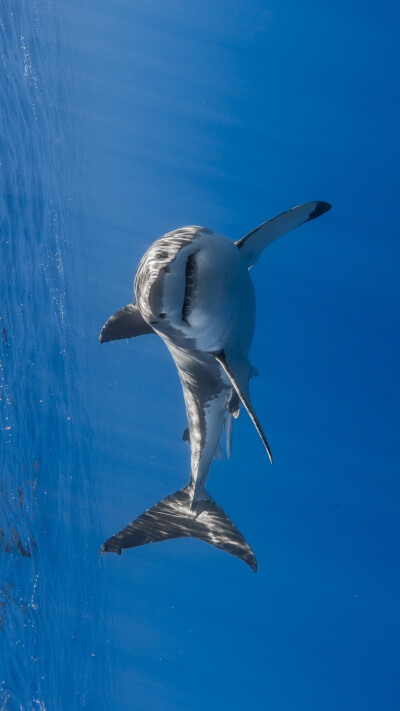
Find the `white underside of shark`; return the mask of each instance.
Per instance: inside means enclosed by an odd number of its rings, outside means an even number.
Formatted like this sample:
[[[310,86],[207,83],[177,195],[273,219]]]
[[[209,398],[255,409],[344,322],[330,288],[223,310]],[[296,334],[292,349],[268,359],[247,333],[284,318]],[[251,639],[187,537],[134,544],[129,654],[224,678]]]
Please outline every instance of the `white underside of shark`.
[[[240,404],[244,405],[258,432],[272,463],[272,458],[268,442],[249,399],[249,379],[258,373],[248,359],[255,323],[255,295],[249,271],[265,247],[281,235],[322,214],[331,208],[327,202],[315,201],[298,206],[264,223],[236,243],[203,227],[189,226],[170,232],[154,242],[142,258],[135,275],[134,288],[136,301],[117,312],[105,323],[100,335],[100,343],[146,334],[157,334],[163,339],[176,365],[182,386],[188,422],[183,438],[190,440],[191,456],[190,480],[187,486],[156,504],[104,543],[100,551],[121,553],[121,549],[172,538],[186,536],[197,537],[241,558],[255,571],[257,566],[253,552],[232,522],[210,496],[205,487],[212,459],[219,456],[221,432],[225,428],[227,456],[230,456],[233,419],[238,416]]]

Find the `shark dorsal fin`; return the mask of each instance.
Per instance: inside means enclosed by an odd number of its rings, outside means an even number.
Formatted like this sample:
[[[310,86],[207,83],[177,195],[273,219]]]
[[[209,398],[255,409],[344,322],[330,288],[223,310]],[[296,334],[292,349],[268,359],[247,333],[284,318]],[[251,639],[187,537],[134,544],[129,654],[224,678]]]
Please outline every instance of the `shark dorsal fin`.
[[[272,457],[269,445],[260,423],[256,415],[249,399],[248,382],[252,374],[252,367],[245,357],[235,358],[227,356],[224,351],[220,351],[211,353],[221,366],[230,380],[238,396],[243,404],[251,419],[263,443],[270,461],[272,465]]]
[[[136,303],[131,303],[119,310],[108,319],[101,331],[99,339],[100,344],[109,341],[121,339],[125,339],[142,335],[155,333],[153,329],[143,318]]]
[[[328,211],[332,207],[329,203],[322,201],[312,201],[295,207],[263,223],[250,232],[235,243],[248,263],[249,270],[257,260],[264,249],[276,239],[282,235],[303,224],[318,217]]]

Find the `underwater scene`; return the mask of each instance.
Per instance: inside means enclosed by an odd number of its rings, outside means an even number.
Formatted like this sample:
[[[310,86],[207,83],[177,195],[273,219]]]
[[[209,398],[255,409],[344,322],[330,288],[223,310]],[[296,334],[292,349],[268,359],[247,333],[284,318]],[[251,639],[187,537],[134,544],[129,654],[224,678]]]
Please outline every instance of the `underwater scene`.
[[[398,4],[296,2],[149,0],[1,0],[0,227],[0,711],[204,711],[255,709],[264,711],[395,711],[399,705],[400,575],[399,363],[400,255],[397,221],[399,183]]]

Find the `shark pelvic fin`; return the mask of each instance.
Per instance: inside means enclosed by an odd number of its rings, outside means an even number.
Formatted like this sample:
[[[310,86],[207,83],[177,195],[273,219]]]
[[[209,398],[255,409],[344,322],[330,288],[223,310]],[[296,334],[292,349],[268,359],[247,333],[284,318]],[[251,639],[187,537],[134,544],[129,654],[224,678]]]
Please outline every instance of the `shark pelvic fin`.
[[[153,329],[143,318],[136,303],[132,303],[124,307],[111,316],[102,328],[99,339],[100,344],[114,340],[125,339],[141,335],[155,333]]]
[[[134,520],[123,529],[103,543],[99,553],[112,552],[120,554],[122,549],[175,538],[186,537],[197,538],[239,558],[248,564],[255,573],[258,567],[252,550],[229,518],[218,504],[205,491],[205,498],[193,503],[192,487],[188,485],[160,501]]]
[[[232,441],[232,437],[233,423],[234,417],[231,412],[226,412],[224,421],[225,437],[226,455],[229,460],[231,455]]]
[[[243,404],[251,419],[263,443],[270,461],[272,465],[272,457],[269,445],[260,423],[256,415],[249,399],[248,382],[252,374],[252,367],[246,358],[236,359],[228,358],[224,351],[211,353],[221,366],[230,380],[238,396]]]
[[[299,205],[263,223],[250,232],[235,243],[248,263],[249,270],[257,260],[264,249],[276,239],[282,235],[303,224],[318,217],[328,211],[332,207],[329,203],[322,201],[314,201]]]

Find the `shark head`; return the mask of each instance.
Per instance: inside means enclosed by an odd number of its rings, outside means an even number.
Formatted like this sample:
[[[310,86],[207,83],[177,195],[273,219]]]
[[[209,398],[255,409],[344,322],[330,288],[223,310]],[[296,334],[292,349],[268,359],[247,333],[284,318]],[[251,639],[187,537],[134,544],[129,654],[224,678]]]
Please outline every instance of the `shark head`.
[[[241,255],[240,251],[232,241],[203,227],[189,226],[166,234],[151,245],[140,262],[135,276],[134,287],[137,304],[145,321],[162,336],[167,336],[172,329],[195,341],[197,347],[201,350],[210,352],[223,349],[227,343],[233,344],[245,352],[249,349],[254,327],[254,292],[246,264]]]
[[[164,235],[153,243],[145,253],[140,262],[137,269],[134,282],[134,289],[136,301],[145,320],[152,325],[158,325],[162,328],[162,323],[164,319],[178,327],[183,319],[186,284],[187,280],[186,271],[187,264],[192,262],[193,255],[196,251],[196,240],[204,228],[192,226],[182,228]]]

